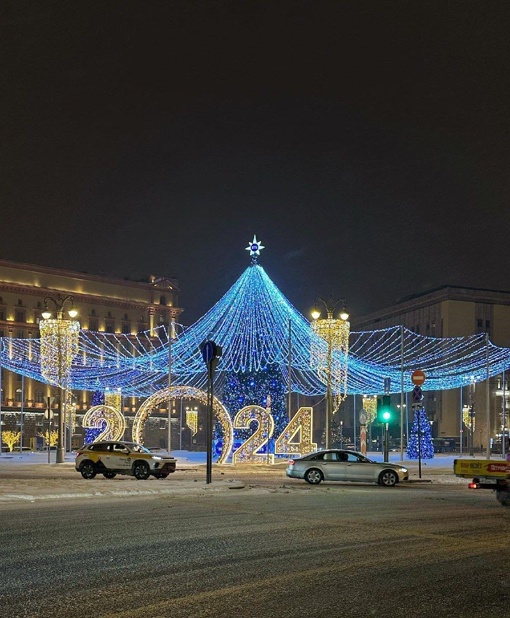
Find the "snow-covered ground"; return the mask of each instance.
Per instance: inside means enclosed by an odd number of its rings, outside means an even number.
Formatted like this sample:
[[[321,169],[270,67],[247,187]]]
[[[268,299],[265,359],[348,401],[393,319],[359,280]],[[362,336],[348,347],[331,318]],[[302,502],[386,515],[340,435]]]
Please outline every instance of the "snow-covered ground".
[[[56,451],[51,451],[49,465],[47,452],[0,453],[0,503],[31,502],[47,499],[73,499],[169,494],[196,495],[244,488],[261,492],[297,489],[302,482],[285,477],[286,458],[278,460],[272,465],[239,464],[235,466],[229,464],[213,466],[212,483],[206,484],[206,452],[173,451],[172,455],[177,458],[177,471],[167,479],[159,480],[152,477],[146,481],[141,482],[128,476],[118,476],[113,480],[105,479],[101,474],[92,480],[84,480],[74,467],[75,453],[66,453],[64,463],[55,464]],[[444,485],[467,485],[468,480],[456,477],[453,473],[453,462],[456,456],[438,454],[433,459],[421,460],[421,471],[418,460],[401,460],[399,452],[391,452],[390,461],[396,464],[400,463],[408,467],[411,483],[430,483]],[[382,453],[369,453],[371,459],[383,461]]]
[[[0,467],[5,464],[39,464],[48,463],[48,455],[47,451],[40,451],[34,452],[24,451],[23,453],[15,452],[3,452],[0,455]],[[206,452],[172,451],[172,455],[177,459],[178,464],[193,463],[206,463]],[[65,452],[65,462],[74,463],[76,456],[76,452]],[[50,463],[56,464],[56,450],[50,451]],[[163,451],[161,453],[167,453]]]
[[[0,455],[0,467],[5,464],[13,463],[22,465],[25,464],[35,464],[48,463],[48,455],[45,450],[44,452],[25,452],[21,453],[17,452],[8,453],[4,452]],[[460,455],[452,455],[436,454],[433,459],[422,459],[422,468],[432,469],[436,470],[440,468],[450,471],[453,469],[453,461]],[[176,450],[171,453],[177,460],[178,464],[206,464],[206,452],[181,451]],[[418,460],[408,460],[405,452],[403,462],[402,462],[400,452],[391,452],[389,455],[389,461],[393,463],[403,463],[411,469],[418,468],[419,463]],[[383,455],[379,452],[368,453],[368,457],[376,461],[383,461]],[[65,461],[74,463],[76,453],[65,453]],[[50,451],[50,463],[55,463],[56,457],[56,451]],[[286,457],[281,459],[276,460],[276,463],[284,463],[290,458]],[[484,459],[484,456],[476,455],[476,459]],[[463,458],[474,458],[464,454]],[[498,456],[493,456],[494,459],[498,459]]]

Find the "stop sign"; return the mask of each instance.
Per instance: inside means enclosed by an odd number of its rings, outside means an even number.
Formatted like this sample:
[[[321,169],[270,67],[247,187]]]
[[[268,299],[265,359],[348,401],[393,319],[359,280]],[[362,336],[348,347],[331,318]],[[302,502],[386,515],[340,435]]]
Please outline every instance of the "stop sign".
[[[420,386],[424,384],[426,377],[425,373],[420,370],[416,370],[412,373],[411,378],[411,379],[414,385]]]

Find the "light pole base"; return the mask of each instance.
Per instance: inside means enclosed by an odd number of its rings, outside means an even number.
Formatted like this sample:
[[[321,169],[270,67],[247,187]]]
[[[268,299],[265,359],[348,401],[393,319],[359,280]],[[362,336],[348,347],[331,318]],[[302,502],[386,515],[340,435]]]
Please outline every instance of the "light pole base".
[[[56,451],[56,463],[64,463],[65,461],[65,450],[62,446],[61,449],[59,446]]]

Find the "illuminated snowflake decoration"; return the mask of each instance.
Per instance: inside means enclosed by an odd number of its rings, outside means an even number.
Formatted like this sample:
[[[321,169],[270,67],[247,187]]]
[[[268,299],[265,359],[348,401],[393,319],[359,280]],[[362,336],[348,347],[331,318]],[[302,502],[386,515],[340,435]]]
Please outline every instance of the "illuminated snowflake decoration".
[[[254,235],[252,242],[246,248],[246,250],[250,252],[250,256],[252,257],[252,261],[256,262],[257,258],[260,254],[260,251],[265,248],[261,243],[262,242],[258,241],[256,235]]]

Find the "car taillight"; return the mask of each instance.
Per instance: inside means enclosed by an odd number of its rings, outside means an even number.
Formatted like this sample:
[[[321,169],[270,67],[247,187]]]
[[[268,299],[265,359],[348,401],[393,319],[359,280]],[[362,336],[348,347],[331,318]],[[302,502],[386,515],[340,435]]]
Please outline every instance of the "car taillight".
[[[79,450],[76,454],[77,457],[83,454],[84,453],[80,451]]]
[[[478,489],[479,487],[479,483],[473,482],[472,482],[468,484],[468,488],[473,489]]]
[[[288,460],[288,465],[290,466],[294,465],[295,461],[294,463],[294,460]]]

